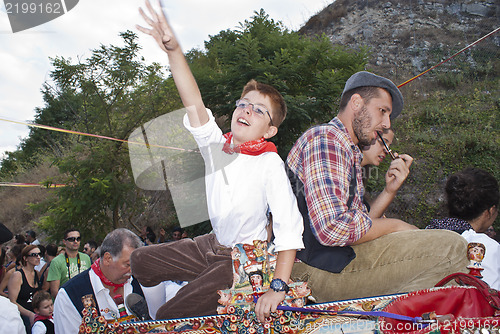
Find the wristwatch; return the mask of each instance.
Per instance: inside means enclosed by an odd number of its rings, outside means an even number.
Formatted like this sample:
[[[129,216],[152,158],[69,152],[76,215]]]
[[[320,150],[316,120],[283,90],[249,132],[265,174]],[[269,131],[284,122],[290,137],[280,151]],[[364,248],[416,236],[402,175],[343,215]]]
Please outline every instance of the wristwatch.
[[[287,293],[289,292],[289,287],[283,280],[276,278],[272,280],[270,284],[270,289],[271,289],[276,292],[286,291],[284,292]]]

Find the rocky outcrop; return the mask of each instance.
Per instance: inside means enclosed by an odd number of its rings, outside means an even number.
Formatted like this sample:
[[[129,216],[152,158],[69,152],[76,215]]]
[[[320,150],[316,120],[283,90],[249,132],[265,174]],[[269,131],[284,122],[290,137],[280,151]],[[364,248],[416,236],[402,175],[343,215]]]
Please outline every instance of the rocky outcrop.
[[[368,65],[380,72],[398,77],[398,72],[417,74],[457,51],[500,26],[500,0],[479,1],[421,0],[380,1],[368,0],[337,0],[312,18],[301,28],[300,33],[311,35],[325,33],[333,43],[356,48],[369,47],[373,53]],[[487,40],[495,46],[500,46],[500,32]]]

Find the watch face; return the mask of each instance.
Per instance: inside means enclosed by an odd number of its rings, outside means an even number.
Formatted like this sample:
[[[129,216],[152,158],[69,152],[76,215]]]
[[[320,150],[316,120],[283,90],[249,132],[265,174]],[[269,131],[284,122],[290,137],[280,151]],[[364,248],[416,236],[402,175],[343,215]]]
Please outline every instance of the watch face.
[[[282,287],[282,286],[281,282],[277,280],[273,280],[271,283],[271,287],[273,290],[280,291]]]
[[[288,288],[288,287],[285,282],[280,279],[274,279],[271,281],[270,288],[273,290],[277,292],[283,291],[287,292]]]

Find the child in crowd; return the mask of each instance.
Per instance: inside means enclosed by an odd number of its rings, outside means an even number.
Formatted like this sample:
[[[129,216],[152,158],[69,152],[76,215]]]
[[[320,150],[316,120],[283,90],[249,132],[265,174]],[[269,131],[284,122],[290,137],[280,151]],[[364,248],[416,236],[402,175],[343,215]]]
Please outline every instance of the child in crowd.
[[[258,318],[262,322],[284,299],[297,248],[303,248],[302,235],[303,227],[302,218],[284,168],[284,164],[272,143],[266,140],[275,135],[286,114],[286,104],[280,93],[271,86],[252,80],[245,86],[232,116],[230,133],[223,135],[210,110],[205,107],[197,84],[192,74],[179,44],[163,13],[157,13],[146,0],[149,17],[140,9],[141,14],[152,29],[137,26],[139,30],[153,37],[161,48],[168,56],[172,75],[187,113],[184,119],[184,125],[194,136],[205,162],[206,170],[205,179],[209,214],[214,233],[197,237],[193,239],[188,238],[170,243],[139,248],[131,256],[132,273],[143,286],[151,287],[167,280],[177,280],[190,281],[187,285],[180,289],[176,296],[158,309],[156,319],[216,314],[218,296],[217,291],[228,288],[232,285],[231,248],[237,243],[252,244],[254,240],[267,240],[267,211],[272,212],[275,249],[278,253],[276,268],[271,287],[257,302],[255,309]],[[221,166],[221,161],[232,161]]]
[[[53,314],[53,302],[50,293],[44,290],[40,290],[34,294],[32,303],[35,314],[34,323],[32,329],[32,334],[54,334],[54,325],[52,316]]]

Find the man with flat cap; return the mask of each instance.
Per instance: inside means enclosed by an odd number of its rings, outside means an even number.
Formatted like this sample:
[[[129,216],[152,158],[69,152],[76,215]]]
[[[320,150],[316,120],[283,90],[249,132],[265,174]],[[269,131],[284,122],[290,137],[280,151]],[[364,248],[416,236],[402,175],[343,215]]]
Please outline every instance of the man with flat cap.
[[[465,240],[456,234],[435,230],[430,234],[398,219],[384,218],[371,218],[363,201],[364,190],[361,167],[362,154],[358,146],[369,146],[377,137],[377,133],[389,128],[392,120],[402,113],[403,99],[401,92],[389,79],[364,71],[356,73],[348,79],[341,97],[338,115],[328,123],[310,128],[297,141],[287,157],[287,169],[304,221],[303,239],[306,248],[296,254],[300,262],[294,264],[292,279],[307,281],[317,302],[357,298],[411,291],[431,287],[448,274],[465,271],[467,264]],[[412,162],[404,160],[404,156],[393,163],[388,183],[402,183],[401,179]]]

